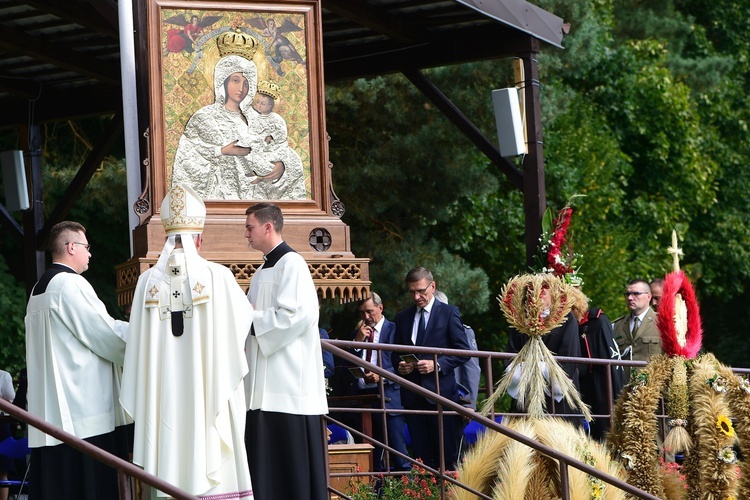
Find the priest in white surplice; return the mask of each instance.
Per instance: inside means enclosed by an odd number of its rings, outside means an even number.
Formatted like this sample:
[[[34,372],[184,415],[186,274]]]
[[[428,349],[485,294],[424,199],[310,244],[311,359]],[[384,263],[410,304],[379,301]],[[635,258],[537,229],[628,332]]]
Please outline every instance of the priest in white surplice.
[[[248,371],[243,349],[250,326],[252,309],[230,269],[199,257],[206,211],[203,201],[189,186],[179,185],[171,189],[161,206],[161,217],[168,239],[156,265],[139,278],[133,301],[128,342],[125,358],[121,399],[123,407],[135,419],[135,432],[133,461],[149,472],[191,494],[209,498],[253,498],[244,444],[245,396],[243,378]],[[163,497],[164,493],[152,491],[152,496]]]
[[[28,411],[33,415],[104,450],[126,459],[128,446],[118,438],[125,436],[125,416],[119,404],[120,371],[125,353],[128,323],[112,318],[90,284],[81,274],[88,269],[91,254],[85,228],[75,221],[62,221],[52,227],[49,237],[52,264],[33,287],[25,318],[26,334],[26,358],[28,373]],[[29,498],[40,500],[95,500],[117,497],[118,489],[117,473],[114,469],[30,425],[27,439],[31,449]]]
[[[328,412],[318,323],[318,298],[306,261],[282,240],[283,215],[280,209],[271,203],[260,203],[247,209],[245,236],[251,248],[264,252],[264,263],[253,275],[247,297],[254,308],[251,333],[247,340],[246,349],[250,371],[246,379],[248,411],[247,418],[246,444],[256,500],[304,499],[309,500],[327,499],[325,460],[325,440],[320,416]]]

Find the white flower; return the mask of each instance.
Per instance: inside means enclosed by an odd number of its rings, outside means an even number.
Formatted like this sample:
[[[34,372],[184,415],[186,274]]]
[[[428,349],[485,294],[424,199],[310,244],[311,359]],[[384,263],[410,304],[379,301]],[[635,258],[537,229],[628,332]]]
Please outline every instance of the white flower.
[[[736,454],[731,446],[727,446],[719,450],[717,457],[722,461],[728,464],[731,464],[735,462],[737,458]]]
[[[635,458],[630,455],[624,453],[620,455],[622,459],[626,460],[626,462],[625,466],[627,470],[633,470],[635,467],[635,462],[636,462]]]
[[[727,391],[727,386],[726,388],[725,382],[723,378],[718,376],[713,379],[713,380],[711,384],[712,387],[715,391],[719,393],[723,393]]]
[[[686,427],[687,425],[687,419],[672,419],[668,421],[668,425],[672,427]]]

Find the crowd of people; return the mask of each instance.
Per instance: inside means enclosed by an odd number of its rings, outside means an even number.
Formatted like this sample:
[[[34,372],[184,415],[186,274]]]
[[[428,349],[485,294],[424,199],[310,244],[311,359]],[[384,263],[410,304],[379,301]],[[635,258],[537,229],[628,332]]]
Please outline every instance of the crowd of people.
[[[655,321],[663,280],[634,279],[629,282],[624,293],[628,312],[613,321],[599,308],[590,307],[589,299],[578,286],[568,286],[568,292],[572,308],[565,322],[543,337],[544,344],[556,355],[566,357],[645,361],[662,352]],[[406,285],[415,305],[396,314],[395,324],[385,318],[381,296],[374,292],[359,304],[360,322],[347,339],[358,342],[370,342],[472,350],[478,349],[473,329],[461,322],[459,311],[454,307],[449,314],[443,311],[448,302],[429,271],[423,268],[415,268],[407,274]],[[405,362],[399,352],[353,349],[353,353],[371,363],[408,379],[434,392],[437,388],[433,371],[439,371],[440,394],[464,406],[476,409],[481,376],[479,358],[469,354],[465,357],[439,357],[435,367],[431,355]],[[629,379],[630,369],[624,366],[566,362],[561,365],[591,410],[594,420],[587,424],[553,387],[547,398],[547,410],[586,428],[594,439],[604,440],[610,427],[609,416],[617,396]],[[410,465],[404,458],[404,432],[411,438],[411,456],[431,466],[438,466],[436,416],[427,414],[401,414],[397,410],[436,410],[434,403],[385,378],[383,388],[386,407],[386,431],[390,447],[401,453],[390,456],[390,468],[402,470]],[[342,361],[338,376],[348,379],[339,395],[348,396],[378,393],[379,375],[365,369],[352,374],[350,365]],[[460,418],[444,418],[444,463],[449,469],[458,457],[457,443],[461,440],[465,422]],[[511,329],[505,352],[519,352],[529,337]],[[376,468],[385,470],[385,454],[381,449],[376,455]],[[372,432],[374,440],[383,441],[383,426],[373,425]],[[419,332],[423,314],[427,336],[420,337]],[[435,328],[431,329],[429,320],[435,306]],[[524,412],[512,398],[511,411]],[[348,423],[362,428],[362,423],[348,419]],[[511,384],[509,395],[514,396]],[[347,419],[343,412],[339,418]]]
[[[139,277],[128,322],[113,319],[82,273],[87,270],[92,251],[84,226],[68,220],[52,227],[49,242],[52,264],[33,288],[27,307],[26,324],[29,412],[123,459],[129,459],[154,475],[194,495],[240,498],[327,498],[323,414],[328,413],[325,380],[341,369],[321,347],[318,297],[306,262],[282,239],[283,215],[277,204],[259,203],[247,208],[245,234],[249,247],[262,252],[264,260],[245,295],[229,269],[200,257],[206,210],[202,197],[187,185],[177,185],[166,195],[159,212],[168,237],[156,265]],[[463,350],[466,356],[363,348],[350,351],[364,360],[459,404],[476,410],[481,374],[474,331],[462,322],[459,309],[449,303],[429,269],[416,266],[405,275],[405,286],[413,304],[387,320],[381,296],[373,292],[358,305],[360,320],[347,339],[358,342]],[[373,437],[396,451],[390,455],[376,448],[375,465],[379,470],[409,470],[411,456],[432,467],[455,468],[466,421],[454,413],[437,413],[437,403],[365,368],[346,367],[351,394],[382,395],[387,412],[372,427]],[[629,281],[625,295],[629,312],[612,323],[600,309],[590,307],[581,289],[569,290],[573,308],[566,322],[543,338],[552,353],[571,357],[645,360],[661,351],[652,306],[658,303],[660,282]],[[117,471],[30,426],[31,469],[30,498],[117,498]],[[563,362],[563,368],[596,415],[607,415],[627,376],[621,367]],[[577,419],[552,388],[547,406],[554,413]],[[608,430],[608,418],[597,418],[589,431],[601,440]],[[518,353],[524,337],[511,330],[507,350]],[[607,379],[611,378],[614,390],[607,392]],[[153,499],[167,495],[152,490]]]

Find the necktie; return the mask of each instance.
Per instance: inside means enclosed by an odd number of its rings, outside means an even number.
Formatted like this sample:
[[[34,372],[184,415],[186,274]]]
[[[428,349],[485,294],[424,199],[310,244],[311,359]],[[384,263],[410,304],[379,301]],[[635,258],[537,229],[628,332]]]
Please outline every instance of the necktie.
[[[425,333],[425,322],[424,313],[425,311],[423,307],[420,311],[420,317],[417,330],[417,336],[415,345],[420,346],[423,344]]]
[[[370,362],[371,362],[372,352],[372,351],[369,347],[365,352],[365,361]],[[370,343],[374,342],[374,336],[375,332],[374,328],[372,328],[372,332],[370,336],[366,338],[365,342],[370,342]]]
[[[631,331],[631,336],[634,337],[635,337],[638,329],[640,325],[640,321],[638,317],[636,315],[633,320],[633,327]]]

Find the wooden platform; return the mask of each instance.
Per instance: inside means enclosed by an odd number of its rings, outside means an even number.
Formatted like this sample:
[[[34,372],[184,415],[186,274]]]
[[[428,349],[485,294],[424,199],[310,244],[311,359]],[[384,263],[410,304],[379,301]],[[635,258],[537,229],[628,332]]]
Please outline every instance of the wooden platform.
[[[373,470],[373,446],[369,444],[333,444],[328,446],[329,470],[329,474],[364,472],[368,472]],[[369,481],[369,476],[339,476],[330,478],[330,483],[333,488],[344,493],[348,491],[350,486],[350,481],[361,482],[365,482]],[[341,498],[332,494],[331,499]]]

